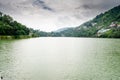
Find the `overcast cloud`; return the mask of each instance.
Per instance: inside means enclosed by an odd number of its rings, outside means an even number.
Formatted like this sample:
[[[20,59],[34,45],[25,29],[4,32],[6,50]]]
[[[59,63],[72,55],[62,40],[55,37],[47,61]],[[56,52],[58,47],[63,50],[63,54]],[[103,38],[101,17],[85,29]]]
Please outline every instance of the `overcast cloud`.
[[[0,11],[4,12],[3,13],[11,15],[14,19],[29,27],[42,30],[45,31],[50,31],[65,27],[75,27],[83,23],[84,22],[93,18],[98,14],[100,14],[100,13],[110,9],[120,4],[120,0],[6,0],[0,0]]]

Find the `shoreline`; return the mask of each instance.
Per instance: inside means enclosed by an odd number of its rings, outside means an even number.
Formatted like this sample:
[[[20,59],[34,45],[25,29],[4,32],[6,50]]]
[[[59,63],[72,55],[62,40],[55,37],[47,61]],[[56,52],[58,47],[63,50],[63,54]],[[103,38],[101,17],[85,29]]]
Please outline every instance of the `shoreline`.
[[[8,40],[15,39],[21,39],[32,38],[32,36],[26,35],[18,35],[16,36],[12,35],[14,36],[8,35],[0,35],[0,40],[4,40],[4,39]]]
[[[27,35],[18,35],[14,36],[13,34],[13,36],[9,35],[0,35],[0,40],[5,40],[18,39],[24,39],[31,38],[35,38],[35,37]],[[66,37],[69,38],[105,38],[105,37]],[[106,39],[120,39],[120,38],[107,38],[107,36]],[[48,36],[46,37],[50,37],[52,36]],[[53,38],[55,38],[54,36]],[[42,37],[43,37],[43,36],[42,35]],[[57,38],[58,38],[58,37],[57,36]]]

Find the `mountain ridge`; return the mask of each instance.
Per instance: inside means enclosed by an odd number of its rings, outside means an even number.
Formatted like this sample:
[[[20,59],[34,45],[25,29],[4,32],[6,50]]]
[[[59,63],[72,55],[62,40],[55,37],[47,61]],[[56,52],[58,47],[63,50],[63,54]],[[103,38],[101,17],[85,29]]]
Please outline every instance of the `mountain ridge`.
[[[49,32],[39,31],[41,30],[35,30],[31,28],[29,28],[16,21],[12,20],[14,19],[8,15],[4,14],[0,12],[0,35],[18,36],[23,35],[29,35],[35,37],[33,36],[40,37],[38,36],[45,37],[95,37],[112,38],[120,38],[120,5],[117,6],[105,12],[98,15],[94,18],[84,23],[79,26],[75,27],[68,27],[59,29],[55,31]]]
[[[105,12],[98,15],[94,18],[93,19],[86,22],[77,27],[76,27],[72,29],[73,30],[69,29],[59,32],[59,35],[60,33],[62,37],[64,35],[65,37],[100,37],[115,38],[120,38],[120,5],[117,6]],[[69,33],[69,36],[68,35]]]

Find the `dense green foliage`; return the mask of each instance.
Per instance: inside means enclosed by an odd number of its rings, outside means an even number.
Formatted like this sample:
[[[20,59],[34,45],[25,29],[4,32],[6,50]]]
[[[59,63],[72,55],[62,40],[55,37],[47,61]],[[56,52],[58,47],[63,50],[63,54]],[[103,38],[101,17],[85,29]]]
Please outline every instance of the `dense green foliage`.
[[[23,25],[20,23],[14,20],[13,19],[13,18],[8,15],[4,14],[1,12],[0,13],[0,39],[9,39],[24,38],[35,37],[39,37],[40,35],[40,31],[39,30],[35,30],[31,28],[29,28],[24,25]]]
[[[28,29],[30,28],[28,28],[24,25],[21,24],[16,21],[13,20],[12,17],[11,17],[8,15],[6,15],[0,12],[0,35],[29,35],[30,30]]]
[[[93,20],[87,21],[89,22],[84,23],[78,27],[70,29],[69,29],[59,32],[59,35],[57,36],[61,35],[59,36],[74,37],[100,37],[115,38],[120,38],[120,6],[119,6],[112,8],[112,9],[104,13],[100,13],[102,14],[96,16]],[[117,26],[114,26],[110,27],[111,24],[115,24]],[[98,33],[102,30],[104,31],[106,30],[106,32],[104,32]],[[107,30],[108,28],[109,30],[108,32]],[[99,33],[99,36],[98,34]]]
[[[45,32],[37,30],[27,28],[26,26],[21,24],[16,21],[15,21],[8,15],[6,15],[0,12],[0,35],[15,35],[13,36],[22,35],[28,35],[32,37],[39,37],[37,36],[44,37],[50,37],[48,36],[53,37],[96,37],[113,38],[120,38],[120,5],[118,6],[113,8],[108,11],[104,12],[106,13],[100,13],[102,14],[98,15],[93,19],[87,22],[86,22],[79,26],[74,28],[70,28],[60,29],[59,31],[49,32]]]
[[[99,36],[105,38],[107,37],[108,38],[120,38],[120,29],[112,29],[108,31],[101,35]]]

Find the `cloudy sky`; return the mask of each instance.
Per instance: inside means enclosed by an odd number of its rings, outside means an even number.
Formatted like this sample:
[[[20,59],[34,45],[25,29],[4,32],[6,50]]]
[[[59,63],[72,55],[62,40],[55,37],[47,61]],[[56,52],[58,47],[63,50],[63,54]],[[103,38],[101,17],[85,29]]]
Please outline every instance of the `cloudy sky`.
[[[14,19],[27,26],[35,29],[39,29],[43,31],[49,31],[56,30],[60,28],[67,27],[75,27],[83,23],[84,22],[89,20],[93,18],[98,14],[116,6],[120,4],[120,0],[0,0],[0,11],[4,12],[3,13],[11,15]]]

